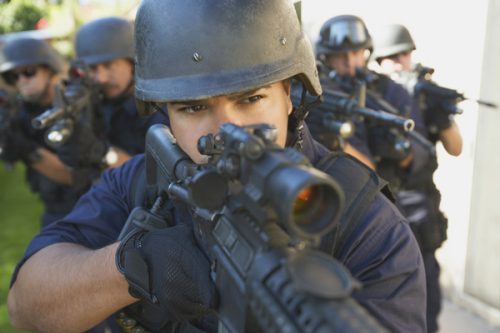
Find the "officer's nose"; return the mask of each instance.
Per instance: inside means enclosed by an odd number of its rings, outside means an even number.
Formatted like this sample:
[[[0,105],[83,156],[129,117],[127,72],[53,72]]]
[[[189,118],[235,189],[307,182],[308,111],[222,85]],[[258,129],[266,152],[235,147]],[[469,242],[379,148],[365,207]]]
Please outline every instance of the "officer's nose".
[[[354,55],[352,52],[348,52],[345,57],[345,66],[350,76],[354,76],[355,75],[356,65],[357,65],[355,60],[356,60]]]
[[[218,131],[218,129],[222,124],[227,122],[235,124],[240,126],[244,125],[242,121],[241,116],[235,108],[229,103],[219,103],[214,110],[214,130]]]

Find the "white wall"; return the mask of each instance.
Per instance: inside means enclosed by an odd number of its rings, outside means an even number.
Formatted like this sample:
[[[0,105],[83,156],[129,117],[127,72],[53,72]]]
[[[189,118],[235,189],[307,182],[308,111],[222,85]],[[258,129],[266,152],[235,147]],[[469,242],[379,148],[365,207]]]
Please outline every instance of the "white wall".
[[[500,309],[500,261],[498,257],[500,253],[500,206],[499,202],[500,194],[500,147],[500,110],[496,112],[482,107],[478,120],[474,175],[473,179],[469,236],[465,282],[465,290],[469,293]],[[496,18],[500,17],[500,1],[490,1],[488,13],[488,28],[486,32],[481,90],[484,97],[490,99],[498,98],[500,91],[500,45],[498,38],[500,31],[500,21]]]
[[[471,97],[480,97],[480,88],[487,93],[489,98],[500,103],[500,95],[491,94],[491,85],[500,84],[499,79],[490,78],[487,82],[482,82],[483,58],[491,64],[500,64],[499,58],[484,57],[485,41],[488,13],[488,0],[469,0],[465,1],[447,0],[422,0],[418,1],[396,0],[332,0],[303,0],[302,18],[305,29],[314,43],[322,23],[331,17],[344,14],[352,14],[360,16],[372,30],[381,25],[392,23],[403,23],[411,32],[417,46],[413,59],[435,69],[434,79],[442,85],[464,92]],[[435,176],[435,180],[443,195],[442,208],[449,218],[448,240],[438,252],[438,258],[443,268],[442,282],[449,296],[460,302],[465,299],[471,299],[464,292],[464,282],[466,274],[466,263],[470,224],[472,183],[474,164],[482,166],[487,162],[485,154],[476,155],[478,112],[492,112],[478,109],[477,104],[470,102],[461,103],[464,114],[456,118],[464,139],[464,148],[461,156],[456,158],[448,157],[442,147],[438,147],[439,160],[440,166]],[[500,39],[497,34],[489,34],[488,44],[495,44],[497,50],[500,46]],[[500,317],[493,309],[494,314],[485,317],[500,324]],[[485,312],[481,302],[474,298],[471,302],[480,305],[473,307],[480,312]],[[491,154],[496,153],[498,158],[500,150],[498,146],[492,146]],[[476,174],[475,185],[484,176]],[[493,17],[500,18],[500,13],[497,8]],[[500,0],[491,0],[498,8]],[[482,258],[474,258],[480,265]],[[476,185],[475,192],[482,190]],[[490,257],[500,253],[490,253]]]

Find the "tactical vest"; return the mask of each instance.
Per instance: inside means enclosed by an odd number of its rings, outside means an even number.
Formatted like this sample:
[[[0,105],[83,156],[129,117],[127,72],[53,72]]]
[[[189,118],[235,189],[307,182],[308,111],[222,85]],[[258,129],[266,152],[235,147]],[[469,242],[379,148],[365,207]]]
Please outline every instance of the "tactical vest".
[[[376,195],[381,192],[393,202],[393,198],[388,188],[386,182],[377,176],[375,172],[353,158],[345,154],[335,152],[324,156],[316,166],[337,181],[345,193],[345,207],[338,224],[331,232],[324,236],[320,246],[320,250],[335,257],[339,254],[348,239],[362,220],[368,208],[372,203]],[[191,333],[212,332],[216,320],[213,316],[196,323],[174,323],[165,319],[163,310],[146,301],[142,300],[126,308],[119,314],[118,323],[127,332],[136,327],[146,327],[148,331],[156,333],[173,332]],[[134,177],[134,182],[131,188],[131,201],[135,206],[151,207],[155,198],[156,189],[146,185],[146,169],[143,160],[138,177]],[[206,327],[212,328],[206,331]]]

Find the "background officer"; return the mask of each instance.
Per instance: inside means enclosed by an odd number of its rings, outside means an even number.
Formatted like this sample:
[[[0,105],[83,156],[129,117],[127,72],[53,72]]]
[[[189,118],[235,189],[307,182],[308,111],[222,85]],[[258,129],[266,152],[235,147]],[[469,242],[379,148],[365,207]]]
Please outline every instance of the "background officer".
[[[320,37],[316,45],[316,53],[321,65],[323,79],[322,83],[335,89],[339,89],[355,97],[361,91],[366,91],[364,105],[368,108],[396,113],[401,116],[408,117],[414,120],[416,131],[424,133],[425,129],[417,107],[405,89],[385,75],[378,74],[367,69],[367,61],[373,49],[373,43],[369,31],[361,18],[351,15],[340,15],[327,20],[320,29]],[[397,190],[403,174],[407,172],[407,168],[412,168],[413,155],[420,152],[417,144],[410,150],[410,141],[404,134],[388,127],[357,121],[354,137],[348,138],[345,147],[345,152],[354,156],[371,168],[376,169],[383,179],[388,180],[393,190]]]
[[[374,36],[375,49],[372,58],[376,60],[379,65],[382,72],[390,76],[397,82],[405,86],[412,96],[418,98],[414,94],[415,85],[421,73],[419,70],[423,69],[421,65],[412,63],[412,53],[416,48],[414,41],[407,28],[402,25],[396,24],[384,26],[377,30]],[[432,100],[432,96],[424,97],[422,100],[418,100],[426,127],[433,143],[440,141],[449,155],[456,156],[460,155],[462,150],[462,140],[460,132],[451,114],[442,107],[439,102],[444,102],[443,100],[439,101]]]
[[[26,178],[32,190],[40,195],[44,206],[44,212],[42,218],[42,227],[62,217],[71,210],[78,197],[77,193],[70,186],[73,181],[72,174],[59,159],[52,148],[47,145],[44,139],[44,131],[32,129],[31,120],[52,106],[54,95],[54,87],[60,82],[64,64],[61,56],[45,41],[28,38],[20,38],[8,42],[1,51],[0,58],[0,72],[5,82],[16,88],[20,100],[15,107],[16,111],[9,124],[6,136],[5,146],[2,153],[2,158],[9,163],[21,161],[26,165]]]
[[[439,283],[439,276],[440,268],[435,256],[435,250],[440,247],[446,238],[447,219],[439,209],[441,196],[433,181],[433,175],[438,165],[436,156],[432,156],[420,171],[409,175],[403,185],[404,190],[399,193],[399,203],[402,211],[408,219],[420,246],[426,270],[427,296],[427,322],[428,332],[438,332],[438,317],[441,307],[441,293]],[[417,48],[407,28],[396,23],[379,28],[374,35],[375,50],[373,56],[381,67],[382,71],[398,82],[405,85],[412,96],[419,76],[418,68],[412,61],[412,52]],[[430,138],[434,144],[439,140],[450,155],[457,156],[462,152],[462,140],[459,130],[452,117],[447,111],[439,107],[439,103],[428,103],[425,99],[420,103]]]
[[[79,122],[70,139],[57,150],[62,161],[67,165],[73,168],[75,174],[79,176],[79,187],[86,189],[99,178],[103,168],[119,166],[133,155],[144,152],[146,130],[153,124],[167,121],[166,113],[158,112],[150,117],[142,117],[138,113],[133,92],[134,84],[134,55],[133,26],[129,21],[118,17],[106,17],[91,21],[81,26],[76,35],[75,42],[76,58],[73,64],[76,68],[83,68],[84,72],[98,89],[102,97],[95,107],[93,121]]]
[[[97,84],[104,97],[101,110],[104,120],[104,136],[106,143],[110,148],[106,156],[110,160],[108,164],[114,167],[118,166],[135,154],[144,152],[145,136],[148,127],[155,123],[165,121],[166,115],[158,113],[151,117],[142,117],[138,114],[133,91],[134,87],[134,51],[133,26],[129,21],[118,17],[106,17],[91,21],[81,26],[76,35],[75,42],[76,57],[74,65],[87,67],[90,78]],[[66,145],[65,150],[75,151],[75,147],[90,146],[85,144],[88,139],[86,131],[81,131],[72,138],[70,143]],[[70,165],[77,165],[86,163],[81,158],[88,155],[80,149],[80,156],[71,156],[64,159]]]
[[[137,61],[136,76],[136,95],[146,109],[156,109],[158,105],[167,104],[171,128],[179,146],[196,162],[203,162],[204,158],[196,149],[197,140],[202,135],[216,131],[223,122],[230,122],[242,125],[269,123],[277,127],[279,146],[300,147],[313,164],[318,164],[329,152],[313,140],[303,122],[304,115],[293,110],[290,95],[291,79],[299,79],[312,95],[321,94],[313,52],[301,29],[292,4],[284,0],[253,1],[237,0],[218,5],[201,5],[193,0],[179,2],[160,0],[146,0],[141,3],[136,20]],[[89,191],[65,220],[39,234],[31,243],[13,278],[8,300],[10,317],[15,326],[36,328],[48,331],[79,331],[87,328],[118,310],[150,295],[155,295],[162,310],[161,319],[181,322],[181,326],[209,330],[200,320],[213,309],[215,298],[208,262],[195,243],[188,221],[192,220],[183,204],[169,202],[175,227],[143,232],[121,244],[116,239],[135,204],[133,198],[137,188],[133,183],[144,167],[144,156],[136,156],[119,168],[107,170],[100,181]],[[392,331],[424,332],[425,328],[424,308],[425,294],[423,268],[416,242],[407,224],[397,210],[379,190],[378,184],[372,197],[363,201],[366,206],[359,218],[345,218],[345,223],[355,223],[347,229],[353,231],[338,236],[342,241],[335,255],[365,287],[353,296],[384,325]],[[376,180],[372,172],[352,159],[341,157],[348,166],[333,177],[352,176],[353,181],[361,175]],[[121,258],[137,258],[140,265],[115,266],[115,257]],[[191,29],[171,29],[193,17],[198,18]],[[148,270],[149,279],[133,280],[141,268]],[[344,181],[345,190],[355,191],[353,185]],[[47,276],[46,271],[65,272]],[[141,313],[137,319],[143,319],[148,313]]]

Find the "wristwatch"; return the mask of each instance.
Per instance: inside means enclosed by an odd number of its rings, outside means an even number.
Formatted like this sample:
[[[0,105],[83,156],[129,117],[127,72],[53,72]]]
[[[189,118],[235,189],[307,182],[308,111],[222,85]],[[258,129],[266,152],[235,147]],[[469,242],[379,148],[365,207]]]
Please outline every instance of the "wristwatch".
[[[109,166],[116,164],[118,161],[118,154],[114,148],[112,147],[110,147],[107,152],[104,158],[105,163]]]

